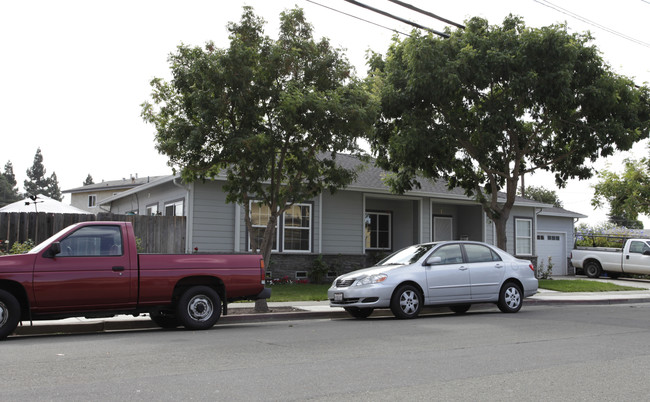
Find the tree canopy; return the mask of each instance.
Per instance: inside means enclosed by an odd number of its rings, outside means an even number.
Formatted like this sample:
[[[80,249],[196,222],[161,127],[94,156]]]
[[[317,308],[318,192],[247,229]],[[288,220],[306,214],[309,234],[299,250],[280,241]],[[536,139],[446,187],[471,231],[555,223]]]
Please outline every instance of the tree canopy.
[[[466,30],[449,31],[450,39],[444,39],[417,31],[404,40],[394,39],[385,57],[375,54],[370,61],[372,84],[381,100],[381,117],[369,141],[380,165],[394,172],[388,183],[399,193],[419,185],[417,176],[446,179],[450,187],[460,187],[480,202],[487,216],[495,223],[498,247],[506,249],[506,224],[513,206],[520,176],[542,170],[554,172],[557,186],[563,186],[569,178],[587,179],[593,174],[589,162],[629,148],[637,141],[648,136],[649,92],[646,87],[637,87],[630,79],[616,74],[603,61],[589,34],[569,33],[564,25],[529,29],[519,17],[507,16],[501,26],[492,26],[484,19],[474,18],[466,22]]]
[[[42,194],[56,200],[61,201],[62,197],[61,191],[59,187],[58,180],[55,172],[54,171],[50,177],[46,177],[46,170],[43,163],[43,158],[40,147],[36,151],[32,167],[26,170],[27,178],[24,182],[25,197],[34,196]]]
[[[260,249],[268,263],[278,217],[294,203],[308,200],[327,190],[333,191],[350,183],[355,178],[355,172],[340,167],[336,162],[337,153],[358,151],[356,139],[366,134],[371,127],[375,117],[372,99],[362,82],[354,77],[352,68],[340,50],[332,47],[327,39],[316,41],[301,9],[288,10],[281,14],[279,39],[273,40],[263,34],[264,20],[255,15],[252,8],[244,7],[241,22],[228,24],[230,47],[220,50],[210,41],[204,48],[181,45],[169,58],[173,79],[169,82],[159,79],[152,80],[153,102],[143,103],[143,118],[156,127],[156,148],[169,157],[169,164],[180,172],[184,180],[208,179],[220,175],[226,179],[224,187],[228,202],[243,204],[248,233],[255,233],[249,208],[254,204],[267,207],[268,217],[261,244],[256,244],[256,236],[251,236],[252,249]]]
[[[518,193],[523,197],[544,203],[550,204],[554,206],[554,207],[563,208],[563,203],[559,198],[555,190],[550,190],[543,187],[537,186],[526,186],[524,190],[524,194]]]
[[[0,173],[0,207],[10,204],[21,199],[21,196],[17,187],[17,182],[13,170],[13,166],[10,160],[5,165],[3,173]]]
[[[625,159],[623,172],[619,174],[609,169],[605,169],[598,174],[598,182],[594,186],[594,196],[591,203],[595,207],[602,207],[605,202],[610,206],[610,220],[622,226],[631,227],[639,227],[638,214],[650,215],[650,162],[646,157],[639,160]]]

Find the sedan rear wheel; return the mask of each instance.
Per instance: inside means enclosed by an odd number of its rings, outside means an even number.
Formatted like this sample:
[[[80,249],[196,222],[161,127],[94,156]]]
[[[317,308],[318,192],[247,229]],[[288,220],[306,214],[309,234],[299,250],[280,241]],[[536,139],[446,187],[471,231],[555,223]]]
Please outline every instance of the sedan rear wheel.
[[[523,301],[522,292],[520,287],[516,283],[512,282],[506,282],[503,286],[500,292],[499,300],[497,304],[500,310],[505,313],[514,313],[518,312],[521,308]]]
[[[394,293],[392,297],[390,306],[391,310],[395,317],[403,319],[417,318],[422,307],[422,297],[418,289],[411,285],[401,285]]]

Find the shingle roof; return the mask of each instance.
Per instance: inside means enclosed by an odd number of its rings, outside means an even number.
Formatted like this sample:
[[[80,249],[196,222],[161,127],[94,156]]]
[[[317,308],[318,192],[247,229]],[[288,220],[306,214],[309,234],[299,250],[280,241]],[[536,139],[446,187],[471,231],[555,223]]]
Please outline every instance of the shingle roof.
[[[149,176],[145,177],[133,177],[128,179],[124,178],[120,180],[103,181],[101,182],[61,191],[64,193],[72,193],[93,192],[107,190],[130,189],[150,182],[165,176]]]

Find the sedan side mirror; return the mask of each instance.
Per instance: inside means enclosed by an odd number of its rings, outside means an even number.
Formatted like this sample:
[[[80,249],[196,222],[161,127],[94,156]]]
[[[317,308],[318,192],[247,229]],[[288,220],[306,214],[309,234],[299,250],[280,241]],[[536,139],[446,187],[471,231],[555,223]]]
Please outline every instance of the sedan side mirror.
[[[426,260],[425,265],[427,266],[434,265],[438,265],[442,263],[442,258],[438,256],[433,256],[435,257],[430,257],[430,258]]]
[[[47,258],[52,258],[61,253],[61,247],[60,242],[55,242],[51,244],[51,245],[48,249],[44,254],[43,256]]]

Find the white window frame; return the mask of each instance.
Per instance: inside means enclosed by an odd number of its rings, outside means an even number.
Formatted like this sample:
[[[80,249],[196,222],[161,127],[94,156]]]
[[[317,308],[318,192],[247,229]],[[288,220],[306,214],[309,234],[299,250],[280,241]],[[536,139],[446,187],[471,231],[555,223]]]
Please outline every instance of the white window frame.
[[[97,195],[95,194],[90,194],[92,195],[88,195],[88,208],[96,208],[97,206]]]
[[[154,203],[156,204],[151,204],[145,207],[145,214],[148,216],[153,216],[158,215],[159,211],[158,207],[159,207],[158,203]]]
[[[182,198],[181,200],[177,200],[164,203],[164,207],[165,215],[167,216],[184,216],[185,211],[184,210],[184,201]],[[167,208],[170,208],[168,207],[173,207],[173,213],[172,215],[168,215],[167,212]],[[178,212],[178,208],[180,205],[181,211],[180,215],[176,212]]]
[[[365,250],[392,250],[392,229],[393,231],[392,222],[392,212],[370,211],[366,210],[364,216],[364,242]],[[372,247],[368,242],[368,236],[372,233],[368,233],[366,226],[370,217],[368,215],[387,216],[388,218],[388,247]],[[377,237],[377,245],[379,245],[379,240]]]
[[[304,207],[308,207],[309,222],[307,227],[302,227],[288,226],[286,225],[288,215],[286,210],[282,215],[282,247],[283,251],[287,252],[298,253],[311,253],[312,247],[312,227],[313,223],[312,212],[312,204],[304,203],[295,203],[289,208],[296,206],[300,208]],[[299,230],[308,232],[308,250],[299,250],[287,248],[285,243],[287,238],[286,234],[288,230]]]
[[[515,218],[515,255],[528,256],[533,255],[533,222],[532,218]],[[519,233],[519,222],[527,222],[529,225],[529,233]],[[519,252],[520,245],[522,243],[528,246],[528,252]]]

